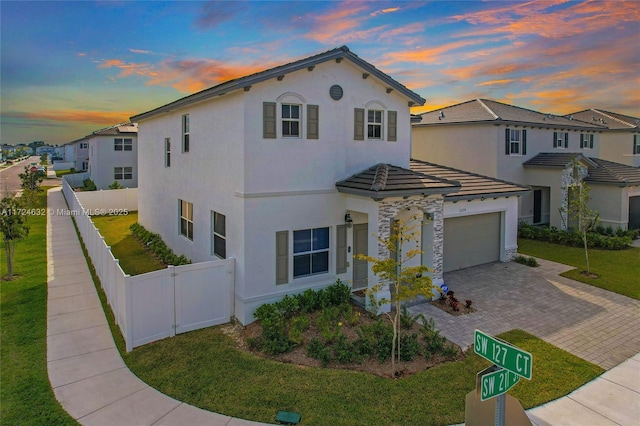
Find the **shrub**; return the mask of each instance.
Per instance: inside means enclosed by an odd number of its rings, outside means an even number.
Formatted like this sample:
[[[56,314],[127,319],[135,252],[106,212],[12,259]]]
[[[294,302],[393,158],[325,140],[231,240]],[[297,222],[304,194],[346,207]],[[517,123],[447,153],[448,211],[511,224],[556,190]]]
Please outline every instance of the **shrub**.
[[[522,256],[523,255],[519,255],[515,257],[514,261],[518,263],[526,265],[531,267],[535,267],[539,266],[539,265],[536,259],[532,257]]]
[[[415,357],[420,355],[422,351],[421,345],[418,340],[418,335],[414,333],[410,335],[408,334],[402,334],[400,338],[400,360],[405,361],[412,361]]]
[[[357,361],[357,354],[354,349],[354,345],[348,341],[346,336],[344,334],[340,334],[336,340],[334,347],[334,353],[336,361],[340,363],[345,364],[352,363]]]
[[[299,304],[297,298],[287,295],[285,295],[280,301],[275,303],[277,310],[281,313],[287,318],[291,318],[295,314],[299,312]]]
[[[96,191],[97,189],[97,188],[94,182],[90,179],[84,179],[83,182],[84,190],[87,191]]]
[[[518,231],[518,237],[537,240],[570,246],[581,247],[583,246],[582,238],[579,232],[560,230],[554,227],[547,228],[524,223],[520,223]],[[621,250],[629,247],[632,241],[638,235],[637,231],[614,230],[610,225],[606,229],[600,225],[596,227],[594,232],[587,233],[587,245],[591,248],[597,248],[609,250]]]
[[[305,313],[309,313],[313,312],[317,309],[316,304],[316,298],[314,290],[309,289],[302,293],[295,296],[298,301],[299,308],[301,312]]]
[[[108,188],[113,190],[114,189],[122,189],[124,188],[119,182],[115,181],[113,183],[108,186]]]
[[[411,329],[421,317],[424,319],[424,315],[420,314],[415,315],[411,315],[408,311],[407,307],[403,306],[401,310],[400,317],[400,325],[401,329]]]
[[[189,264],[192,262],[183,255],[179,256],[175,255],[171,249],[164,243],[159,234],[152,233],[147,230],[141,225],[137,223],[135,223],[130,226],[133,236],[142,243],[161,261],[166,265],[180,266],[181,265]]]
[[[338,306],[347,303],[349,303],[351,295],[351,291],[350,287],[338,279],[335,284],[330,286],[326,288],[327,297],[331,305]]]
[[[320,361],[323,367],[326,367],[332,359],[331,349],[325,345],[320,339],[314,338],[309,343],[307,346],[307,356],[316,359]]]
[[[446,338],[440,335],[438,330],[435,329],[435,323],[432,317],[429,321],[425,321],[422,327],[421,332],[425,345],[426,350],[425,354],[428,358],[432,356],[442,352],[445,346]]]

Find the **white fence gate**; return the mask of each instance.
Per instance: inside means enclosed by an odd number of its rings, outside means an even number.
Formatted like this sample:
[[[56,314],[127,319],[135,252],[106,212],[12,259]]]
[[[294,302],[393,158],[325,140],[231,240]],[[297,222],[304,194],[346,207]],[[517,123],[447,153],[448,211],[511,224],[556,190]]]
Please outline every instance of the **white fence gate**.
[[[135,347],[177,334],[189,331],[229,322],[232,315],[235,262],[234,258],[166,268],[158,271],[134,276],[125,274],[111,251],[87,214],[85,209],[66,179],[63,179],[63,192],[106,295],[108,302],[114,313],[115,319],[121,330],[126,344],[126,350],[130,351]],[[117,195],[126,196],[126,192],[121,190],[112,190]]]

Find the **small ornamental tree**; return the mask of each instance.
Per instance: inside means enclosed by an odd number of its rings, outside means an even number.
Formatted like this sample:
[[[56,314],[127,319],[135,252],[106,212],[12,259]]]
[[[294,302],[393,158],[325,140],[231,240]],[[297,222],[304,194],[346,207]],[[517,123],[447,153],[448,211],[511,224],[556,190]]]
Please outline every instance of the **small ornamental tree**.
[[[588,242],[587,233],[594,230],[599,218],[599,213],[588,208],[588,204],[590,199],[590,187],[583,182],[580,168],[574,158],[572,164],[571,177],[574,184],[569,186],[568,188],[566,209],[560,208],[561,215],[566,212],[567,223],[565,223],[566,228],[574,227],[574,230],[579,233],[583,243],[585,253],[586,267],[587,274],[590,274],[590,270],[588,250]]]
[[[408,266],[408,262],[423,253],[420,249],[410,249],[403,253],[403,246],[408,245],[418,246],[420,239],[419,229],[422,223],[417,216],[413,216],[407,220],[392,222],[390,236],[385,239],[379,238],[379,242],[385,246],[390,254],[389,258],[381,259],[361,254],[357,255],[358,259],[365,260],[372,263],[372,271],[380,278],[380,282],[366,291],[373,308],[378,312],[384,305],[391,304],[392,308],[391,312],[385,312],[393,327],[393,337],[391,355],[391,362],[392,376],[396,377],[396,361],[400,361],[400,333],[399,333],[402,303],[413,300],[420,295],[431,298],[436,287],[432,283],[431,278],[426,274],[430,269],[424,265]],[[378,298],[376,294],[388,286],[391,288],[391,298]]]
[[[18,240],[25,239],[29,232],[29,229],[25,222],[25,216],[20,214],[21,204],[14,196],[10,196],[3,198],[0,202],[0,231],[3,235],[3,239],[8,271],[7,280],[13,280],[13,266],[15,250],[15,246]]]
[[[36,171],[31,171],[31,169],[25,166],[24,168],[24,172],[18,175],[21,180],[21,186],[23,189],[40,190],[39,185],[43,182],[44,178],[43,174]]]

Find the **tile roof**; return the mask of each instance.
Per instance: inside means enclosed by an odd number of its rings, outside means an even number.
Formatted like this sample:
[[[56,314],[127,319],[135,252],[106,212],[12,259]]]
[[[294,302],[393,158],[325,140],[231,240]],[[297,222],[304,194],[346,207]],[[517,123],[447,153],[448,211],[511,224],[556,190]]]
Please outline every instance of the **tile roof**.
[[[597,165],[580,153],[572,152],[562,152],[560,153],[541,153],[524,162],[522,166],[529,167],[559,168],[563,169],[571,165],[574,158],[587,164],[592,167]]]
[[[591,157],[588,158],[579,153],[541,153],[522,164],[526,167],[557,168],[565,168],[569,166],[574,158],[584,161],[588,167],[588,174],[584,181],[589,182],[622,186],[629,186],[640,185],[640,168]]]
[[[459,182],[461,186],[460,190],[455,193],[446,195],[444,199],[448,201],[457,200],[520,195],[530,191],[529,187],[473,173],[449,167],[423,161],[411,159],[410,166],[412,171],[439,178]]]
[[[446,194],[458,191],[461,185],[457,182],[427,175],[396,166],[380,163],[336,183],[337,188],[339,192],[370,197],[376,200],[381,200],[385,198],[417,195]]]
[[[640,185],[640,168],[596,158],[592,158],[590,159],[598,165],[594,168],[589,168],[589,174],[585,180],[588,181],[600,183],[615,184],[621,186],[627,186]]]
[[[425,99],[366,61],[360,58],[345,45],[325,52],[239,78],[230,80],[149,111],[131,117],[131,121],[137,122],[142,119],[148,118],[168,110],[181,107],[210,98],[228,93],[236,90],[248,88],[252,85],[296,71],[306,68],[311,69],[316,65],[331,60],[341,61],[345,59],[360,67],[368,74],[378,79],[390,89],[394,89],[410,99],[411,104],[420,105],[425,104]]]
[[[627,129],[634,130],[632,129],[639,130],[640,118],[620,114],[597,109],[586,109],[588,110],[581,111],[566,115],[566,117],[572,117],[573,119],[605,126],[609,129],[614,130],[623,130]]]
[[[421,114],[422,121],[414,126],[483,123],[532,125],[555,128],[596,130],[606,129],[601,125],[572,120],[566,117],[543,113],[487,99],[476,99]]]

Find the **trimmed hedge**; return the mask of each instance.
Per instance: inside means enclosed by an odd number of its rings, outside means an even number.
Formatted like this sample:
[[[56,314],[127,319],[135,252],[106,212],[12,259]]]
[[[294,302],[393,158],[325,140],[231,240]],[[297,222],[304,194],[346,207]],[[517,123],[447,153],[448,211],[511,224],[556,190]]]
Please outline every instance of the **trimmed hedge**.
[[[188,258],[183,255],[177,256],[163,241],[159,234],[153,233],[147,230],[142,225],[135,223],[130,226],[130,229],[134,237],[152,251],[155,256],[166,265],[178,266],[193,263]]]
[[[581,234],[575,231],[560,230],[555,227],[544,227],[536,226],[524,223],[520,223],[517,237],[542,241],[569,246],[580,247],[584,246]],[[616,231],[606,229],[601,226],[596,228],[596,231],[587,233],[587,244],[589,248],[595,248],[609,250],[622,250],[630,247],[632,240],[637,237],[638,231],[632,230],[626,231],[622,230]]]

